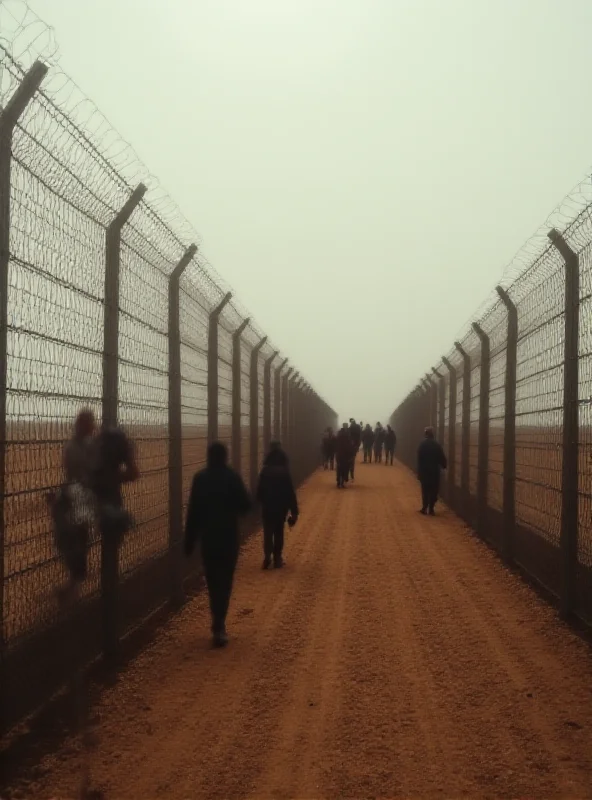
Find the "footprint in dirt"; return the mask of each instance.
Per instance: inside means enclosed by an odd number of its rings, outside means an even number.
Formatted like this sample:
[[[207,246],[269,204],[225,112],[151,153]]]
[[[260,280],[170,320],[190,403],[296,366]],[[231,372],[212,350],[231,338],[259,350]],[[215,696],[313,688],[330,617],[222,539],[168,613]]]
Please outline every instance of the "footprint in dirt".
[[[254,613],[254,609],[252,608],[243,608],[238,611],[237,614],[240,617],[244,617],[249,616]]]

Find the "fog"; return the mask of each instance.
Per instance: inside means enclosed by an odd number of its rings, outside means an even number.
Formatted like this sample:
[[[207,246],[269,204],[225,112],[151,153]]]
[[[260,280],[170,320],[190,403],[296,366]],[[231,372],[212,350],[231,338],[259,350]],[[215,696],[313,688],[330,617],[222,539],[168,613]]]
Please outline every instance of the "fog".
[[[342,416],[383,421],[414,384],[449,347],[502,274],[513,255],[568,190],[587,172],[592,156],[591,64],[592,6],[588,0],[320,0],[86,0],[35,0],[30,6],[55,28],[63,67],[131,143],[202,235],[204,252],[274,343]]]

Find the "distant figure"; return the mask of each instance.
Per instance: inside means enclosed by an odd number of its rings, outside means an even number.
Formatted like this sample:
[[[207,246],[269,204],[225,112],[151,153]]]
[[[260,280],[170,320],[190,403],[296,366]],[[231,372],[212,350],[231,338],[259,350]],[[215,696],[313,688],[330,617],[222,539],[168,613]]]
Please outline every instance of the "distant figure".
[[[352,417],[350,421],[349,431],[352,444],[352,456],[350,461],[349,474],[352,480],[354,480],[355,474],[355,463],[361,442],[362,430]]]
[[[344,488],[349,478],[349,473],[351,464],[351,460],[354,455],[354,449],[347,423],[345,422],[336,437],[336,456],[337,488]]]
[[[264,542],[264,554],[263,569],[268,569],[273,559],[274,567],[279,568],[283,567],[284,528],[287,516],[289,526],[293,527],[298,520],[299,512],[296,494],[288,466],[288,459],[279,442],[272,442],[259,477],[256,499],[261,504],[263,524]]]
[[[239,534],[238,519],[250,510],[251,502],[241,477],[227,465],[227,449],[222,443],[214,443],[208,447],[206,468],[194,476],[190,494],[186,522],[184,548],[187,556],[191,555],[197,541],[201,541],[201,552],[211,610],[213,643],[217,648],[227,645],[226,621],[239,549]]]
[[[435,440],[433,428],[427,427],[425,431],[425,438],[419,446],[417,457],[417,468],[422,494],[422,503],[421,514],[435,515],[435,507],[438,497],[441,470],[447,468],[447,461],[442,446]]]
[[[380,422],[378,422],[375,429],[374,434],[374,457],[375,463],[382,463],[382,459],[384,442],[385,437],[384,430]]]
[[[372,463],[372,449],[374,441],[374,433],[370,425],[368,423],[364,429],[362,434],[362,438],[364,459],[364,463]]]
[[[94,435],[96,427],[94,414],[90,409],[84,409],[77,416],[74,425],[72,437],[65,445],[63,455],[64,484],[55,492],[50,492],[47,498],[50,508],[53,525],[54,540],[57,551],[67,570],[68,578],[66,585],[58,590],[58,599],[62,605],[74,599],[77,595],[79,586],[87,578],[90,527],[95,517],[95,501],[91,486],[93,468],[96,452]]]
[[[329,469],[334,470],[335,454],[335,435],[331,427],[328,427],[323,434],[322,443],[323,466],[325,470]]]
[[[388,466],[390,461],[390,465],[393,465],[394,461],[394,455],[396,444],[396,435],[394,431],[390,425],[387,425],[384,442],[385,442],[385,462]]]

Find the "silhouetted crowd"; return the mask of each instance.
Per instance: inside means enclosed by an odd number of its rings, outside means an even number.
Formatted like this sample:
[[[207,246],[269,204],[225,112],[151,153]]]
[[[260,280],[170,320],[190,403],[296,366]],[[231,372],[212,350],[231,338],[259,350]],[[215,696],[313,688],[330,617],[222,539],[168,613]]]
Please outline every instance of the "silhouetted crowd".
[[[374,463],[383,463],[383,458],[386,465],[393,465],[397,439],[395,432],[389,424],[384,428],[379,421],[374,429],[368,424],[364,426],[363,422],[358,423],[352,418],[349,423],[344,423],[341,429],[335,434],[330,426],[323,433],[321,447],[324,470],[336,470],[337,488],[344,488],[347,483],[355,478],[355,466],[358,453],[362,446],[364,463],[371,463],[374,455]]]
[[[226,621],[240,545],[239,520],[257,504],[260,508],[263,531],[263,569],[282,568],[285,526],[295,527],[299,516],[299,507],[286,453],[279,442],[272,442],[263,462],[254,499],[249,494],[240,475],[228,465],[228,454],[224,443],[214,443],[208,447],[206,467],[195,475],[190,490],[184,537],[184,555],[191,557],[198,543],[210,602],[213,644],[218,648],[227,644]],[[56,548],[68,575],[67,583],[57,591],[61,606],[77,598],[80,586],[87,576],[87,564],[92,528],[97,529],[104,543],[108,541],[117,549],[134,521],[124,505],[123,486],[140,478],[133,445],[122,429],[104,426],[98,431],[93,413],[85,409],[77,416],[71,438],[64,448],[63,463],[64,481],[61,487],[48,495]],[[337,487],[341,489],[354,480],[358,451],[363,448],[363,463],[393,465],[397,438],[391,426],[358,424],[352,417],[336,434],[328,427],[322,436],[322,457],[324,470],[335,470]],[[446,457],[431,428],[426,428],[424,440],[418,448],[417,467],[422,499],[421,513],[433,515],[438,498],[441,471],[447,467]]]

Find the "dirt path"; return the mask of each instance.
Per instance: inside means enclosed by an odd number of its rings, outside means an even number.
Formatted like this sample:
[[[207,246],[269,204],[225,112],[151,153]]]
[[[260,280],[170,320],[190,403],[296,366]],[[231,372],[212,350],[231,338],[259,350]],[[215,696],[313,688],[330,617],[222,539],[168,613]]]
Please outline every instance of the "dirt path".
[[[232,644],[224,651],[209,650],[205,597],[192,602],[101,700],[96,728],[99,743],[92,757],[93,781],[109,800],[217,798],[537,797],[592,798],[592,658],[589,648],[557,620],[556,615],[489,552],[446,509],[438,519],[422,518],[417,512],[417,485],[404,468],[358,465],[356,485],[337,492],[330,474],[317,474],[302,491],[302,522],[289,536],[284,571],[261,573],[260,538],[249,540],[243,551],[229,623]],[[38,781],[27,788],[26,797],[71,798],[79,770],[79,749],[74,741],[40,766]]]

